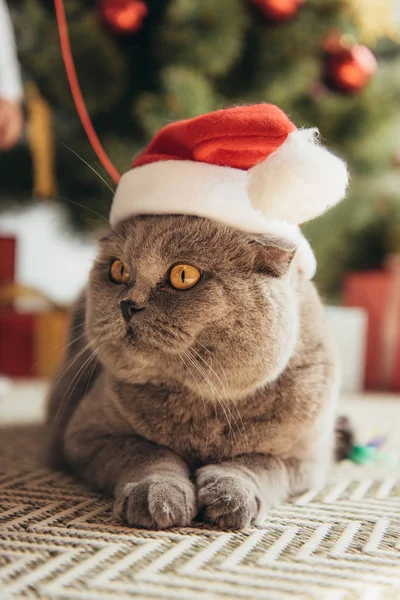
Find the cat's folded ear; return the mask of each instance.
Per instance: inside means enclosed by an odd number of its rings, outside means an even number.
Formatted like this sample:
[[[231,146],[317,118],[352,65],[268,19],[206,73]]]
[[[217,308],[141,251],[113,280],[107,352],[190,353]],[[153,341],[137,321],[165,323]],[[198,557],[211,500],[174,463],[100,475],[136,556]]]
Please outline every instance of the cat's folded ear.
[[[289,270],[291,264],[296,253],[297,248],[294,244],[283,239],[272,239],[264,235],[252,236],[251,243],[254,253],[254,260],[253,267],[255,271],[261,273],[278,278],[283,277]]]

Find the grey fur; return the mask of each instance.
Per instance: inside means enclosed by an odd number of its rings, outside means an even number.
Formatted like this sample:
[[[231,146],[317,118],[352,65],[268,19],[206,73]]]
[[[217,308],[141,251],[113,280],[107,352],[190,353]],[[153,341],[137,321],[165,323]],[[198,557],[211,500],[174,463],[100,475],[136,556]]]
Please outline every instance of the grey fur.
[[[104,237],[85,294],[76,308],[75,324],[85,322],[86,335],[72,346],[67,361],[75,360],[72,376],[67,364],[53,387],[49,400],[50,454],[53,463],[70,465],[88,484],[115,496],[114,513],[131,526],[162,528],[189,524],[196,514],[223,528],[242,528],[261,521],[270,507],[293,495],[323,482],[333,456],[335,407],[337,395],[336,365],[322,306],[314,285],[305,279],[298,268],[295,250],[281,241],[244,233],[205,219],[184,216],[148,217],[129,219]],[[170,266],[180,262],[196,265],[204,272],[201,280],[193,289],[180,292],[173,289],[166,280]],[[115,285],[108,280],[110,262],[118,257],[130,266],[131,278],[128,285]],[[130,299],[143,308],[127,325],[120,310],[120,301]],[[87,340],[89,345],[81,359],[75,357]],[[83,356],[89,366],[83,369]]]

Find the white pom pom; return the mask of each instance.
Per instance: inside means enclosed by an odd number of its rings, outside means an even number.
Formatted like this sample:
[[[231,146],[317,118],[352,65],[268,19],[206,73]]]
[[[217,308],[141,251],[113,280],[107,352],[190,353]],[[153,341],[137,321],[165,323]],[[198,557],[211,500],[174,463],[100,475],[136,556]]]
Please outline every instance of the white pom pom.
[[[297,130],[291,133],[277,151],[272,154],[265,160],[248,171],[247,190],[252,206],[260,211],[268,218],[285,220],[290,223],[299,224],[314,218],[323,213],[338,202],[345,196],[348,183],[348,173],[345,163],[319,144],[317,128],[307,130]]]

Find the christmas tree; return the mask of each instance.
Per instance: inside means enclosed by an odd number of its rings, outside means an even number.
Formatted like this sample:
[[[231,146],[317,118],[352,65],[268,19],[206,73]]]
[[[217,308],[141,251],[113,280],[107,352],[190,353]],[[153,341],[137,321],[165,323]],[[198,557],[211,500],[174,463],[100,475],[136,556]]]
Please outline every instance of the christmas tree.
[[[348,199],[323,217],[303,228],[315,248],[319,264],[318,283],[327,295],[337,294],[344,269],[379,266],[387,252],[400,250],[400,148],[399,143],[400,121],[400,32],[396,29],[395,0],[160,0],[65,0],[72,49],[83,94],[96,130],[110,158],[121,172],[129,168],[132,158],[164,124],[234,104],[266,101],[279,105],[299,127],[318,126],[325,143],[348,161],[352,182]],[[52,0],[13,0],[10,4],[26,81],[35,83],[28,98],[28,114],[43,115],[48,106],[46,127],[54,127],[54,176],[55,198],[64,203],[74,223],[81,228],[92,228],[102,223],[100,216],[107,217],[112,196],[112,183],[101,168],[84,134],[71,97],[61,55]],[[35,146],[35,137],[43,138],[43,119],[36,117],[38,124],[30,133],[34,180],[32,185],[29,158],[21,176],[21,147],[13,152],[19,159],[0,160],[1,197],[32,197],[29,185],[35,187],[35,153],[43,152]],[[93,172],[97,170],[108,186]]]

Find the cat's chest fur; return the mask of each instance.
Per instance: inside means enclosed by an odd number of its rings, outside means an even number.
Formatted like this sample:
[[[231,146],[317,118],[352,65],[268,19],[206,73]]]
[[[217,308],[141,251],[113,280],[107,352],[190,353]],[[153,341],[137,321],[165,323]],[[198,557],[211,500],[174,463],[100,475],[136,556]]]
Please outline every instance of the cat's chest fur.
[[[295,419],[291,413],[294,407],[279,401],[278,390],[273,387],[255,393],[238,403],[227,398],[211,401],[194,396],[184,389],[171,390],[161,385],[144,384],[130,385],[114,383],[112,392],[116,409],[132,432],[156,443],[167,446],[182,456],[192,465],[199,465],[210,462],[216,462],[249,452],[259,452],[271,454],[279,454],[290,453],[294,441]]]

